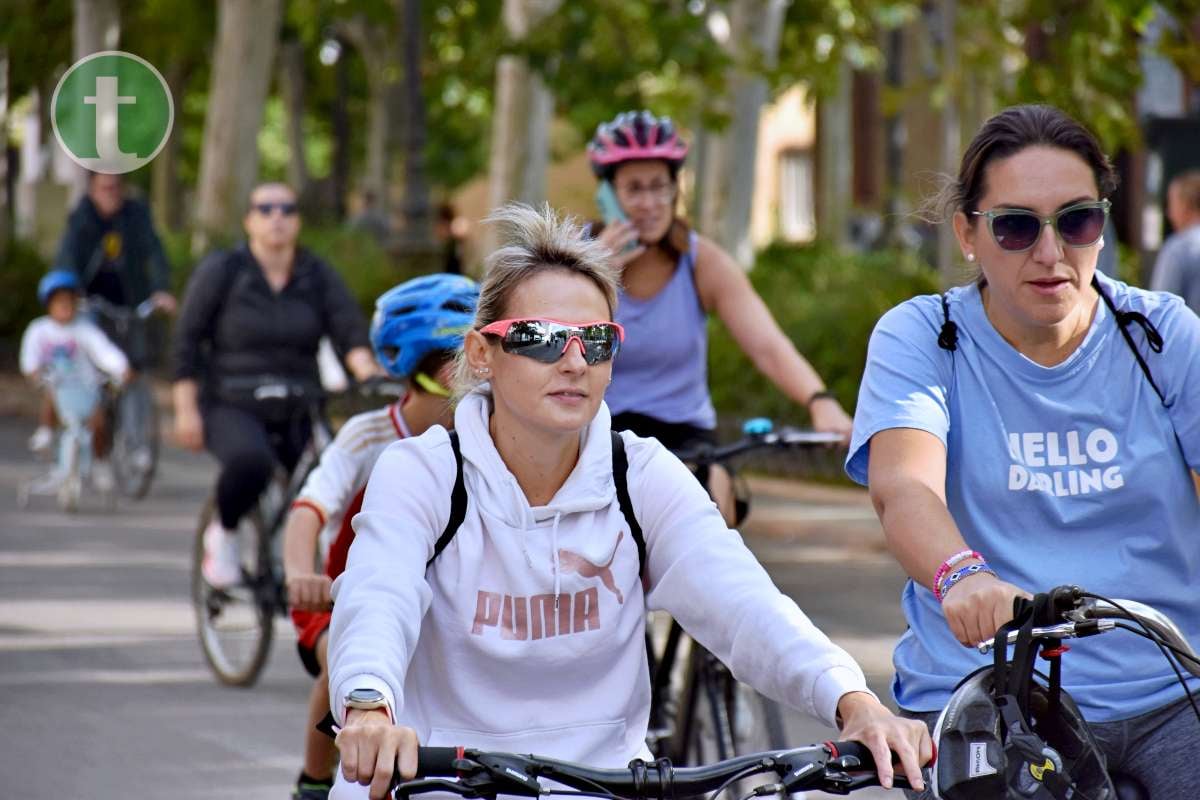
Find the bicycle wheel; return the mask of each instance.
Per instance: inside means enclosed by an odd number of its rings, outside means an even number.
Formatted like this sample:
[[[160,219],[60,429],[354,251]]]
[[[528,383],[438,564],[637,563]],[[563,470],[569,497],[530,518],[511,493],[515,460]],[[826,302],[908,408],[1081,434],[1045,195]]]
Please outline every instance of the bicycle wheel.
[[[733,682],[722,677],[723,670],[714,656],[692,640],[677,709],[677,715],[670,748],[672,763],[685,766],[699,766],[730,758],[734,755],[735,733],[730,708]]]
[[[158,413],[149,381],[140,374],[118,394],[113,403],[113,436],[112,463],[121,494],[132,499],[141,499],[147,494],[155,474],[159,451]]]
[[[692,641],[670,749],[672,760],[682,765],[703,765],[738,755],[786,748],[788,743],[782,708],[775,702],[736,680],[729,671],[717,658]]]
[[[224,589],[214,588],[204,579],[201,566],[204,554],[203,533],[216,512],[215,498],[210,498],[201,513],[194,544],[192,572],[193,602],[200,645],[206,660],[218,680],[225,685],[248,687],[256,682],[270,654],[276,605],[274,581],[270,566],[268,533],[257,510],[247,515],[238,528],[241,544],[243,579],[238,585]]]

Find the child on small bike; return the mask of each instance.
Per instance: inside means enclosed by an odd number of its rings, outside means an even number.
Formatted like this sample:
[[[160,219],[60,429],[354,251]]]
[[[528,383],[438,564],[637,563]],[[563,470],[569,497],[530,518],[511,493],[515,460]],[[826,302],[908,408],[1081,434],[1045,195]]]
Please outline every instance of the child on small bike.
[[[453,427],[453,411],[448,397],[455,353],[461,346],[463,334],[472,322],[479,289],[473,280],[457,275],[439,274],[414,279],[385,292],[377,301],[369,337],[377,359],[392,377],[409,381],[409,391],[399,402],[350,418],[322,454],[320,464],[308,478],[288,517],[284,534],[284,563],[289,602],[296,627],[301,661],[316,680],[311,691],[304,766],[292,795],[293,800],[326,800],[337,752],[332,740],[314,729],[329,707],[326,667],[327,632],[330,624],[331,582],[342,572],[354,533],[349,522],[360,509],[367,479],[379,454],[395,440],[420,435],[434,425]],[[325,570],[318,572],[315,563],[318,538],[324,526],[330,522],[341,525],[325,559]]]
[[[114,476],[107,458],[110,447],[105,409],[101,401],[102,374],[118,385],[128,380],[130,367],[126,356],[93,322],[77,313],[81,287],[74,270],[59,268],[48,272],[38,284],[38,298],[48,314],[32,321],[23,334],[20,353],[20,369],[24,375],[49,387],[59,419],[65,423],[78,419],[85,420],[91,435],[93,461],[90,472],[92,482],[97,491],[108,492],[114,488]],[[42,420],[33,438],[49,446],[54,431]]]

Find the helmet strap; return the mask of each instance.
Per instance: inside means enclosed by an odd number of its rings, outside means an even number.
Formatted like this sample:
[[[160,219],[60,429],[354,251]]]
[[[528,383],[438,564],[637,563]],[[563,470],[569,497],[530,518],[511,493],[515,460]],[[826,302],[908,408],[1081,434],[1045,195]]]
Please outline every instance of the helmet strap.
[[[413,375],[413,380],[421,389],[430,394],[440,397],[447,398],[451,396],[451,392],[434,379],[422,372],[418,372]]]

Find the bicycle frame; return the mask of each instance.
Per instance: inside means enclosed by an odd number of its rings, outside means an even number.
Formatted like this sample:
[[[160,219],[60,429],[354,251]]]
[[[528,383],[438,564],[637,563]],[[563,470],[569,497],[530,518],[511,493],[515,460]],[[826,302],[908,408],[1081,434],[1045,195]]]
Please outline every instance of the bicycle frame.
[[[677,621],[672,619],[661,654],[655,652],[653,638],[648,628],[646,638],[651,684],[651,707],[647,738],[647,744],[656,755],[669,757],[676,763],[687,763],[689,743],[695,719],[690,710],[694,697],[683,697],[687,710],[680,726],[673,718],[678,709],[672,694],[672,679],[685,633]],[[675,454],[686,463],[708,467],[757,450],[826,447],[842,442],[840,435],[787,428],[775,429],[771,421],[759,419],[747,422],[743,438],[729,444],[700,448]],[[715,735],[717,758],[724,759],[737,754],[736,725],[738,711],[735,698],[721,698],[714,696],[718,688],[730,689],[737,684],[726,666],[693,641],[690,646],[700,650],[700,655],[692,658],[688,669],[701,668],[707,677],[691,688],[692,676],[684,675],[684,689],[690,693],[701,691],[707,693]],[[775,740],[782,735],[782,723],[768,718],[765,722],[768,737]]]

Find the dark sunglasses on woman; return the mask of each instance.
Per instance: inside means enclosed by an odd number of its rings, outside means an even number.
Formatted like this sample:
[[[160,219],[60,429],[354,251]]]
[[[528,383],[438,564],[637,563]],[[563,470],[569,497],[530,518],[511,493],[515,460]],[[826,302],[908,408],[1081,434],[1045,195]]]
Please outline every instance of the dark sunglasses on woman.
[[[296,202],[278,202],[276,203],[264,202],[262,203],[256,203],[252,206],[255,211],[263,216],[270,216],[274,210],[278,209],[283,216],[291,216],[297,213],[298,209]]]
[[[504,352],[528,357],[542,363],[551,364],[556,362],[565,354],[572,340],[578,340],[588,366],[612,359],[617,354],[624,339],[624,329],[620,324],[609,321],[600,321],[580,324],[566,323],[554,320],[525,318],[496,321],[480,329],[481,333],[498,337]]]
[[[997,245],[1007,252],[1023,252],[1034,248],[1044,225],[1051,225],[1066,246],[1079,248],[1094,245],[1102,236],[1111,204],[1107,199],[1077,203],[1062,209],[1050,216],[1043,217],[1030,210],[1007,208],[993,209],[985,212],[973,211],[973,215],[987,218],[990,232]]]

